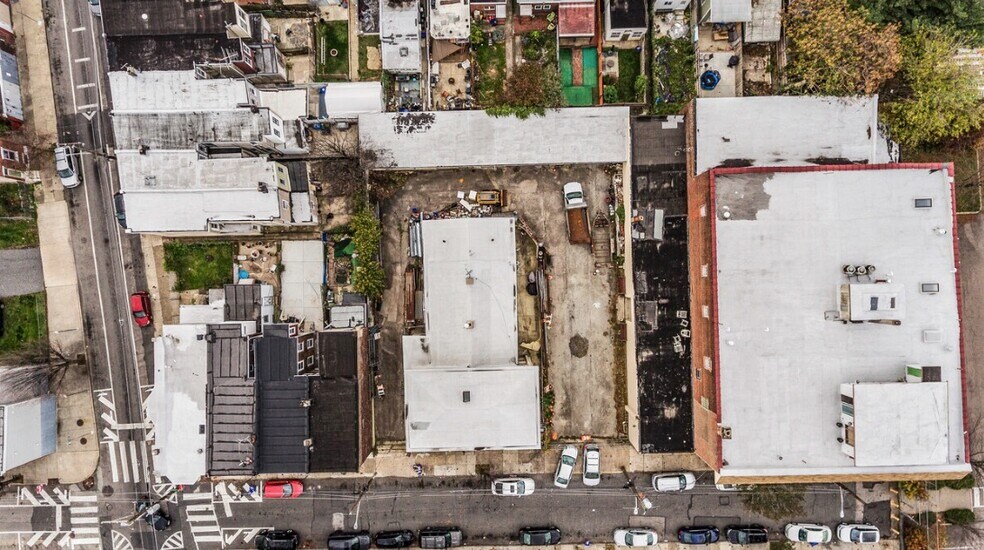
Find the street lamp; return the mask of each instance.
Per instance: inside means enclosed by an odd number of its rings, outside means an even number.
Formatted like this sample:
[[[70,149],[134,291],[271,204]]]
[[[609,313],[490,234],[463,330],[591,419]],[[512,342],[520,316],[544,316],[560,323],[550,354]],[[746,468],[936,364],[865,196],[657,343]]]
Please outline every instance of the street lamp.
[[[33,17],[28,15],[22,11],[18,11],[17,13],[22,17],[29,19],[33,21],[39,26],[45,25],[44,24],[44,22]]]

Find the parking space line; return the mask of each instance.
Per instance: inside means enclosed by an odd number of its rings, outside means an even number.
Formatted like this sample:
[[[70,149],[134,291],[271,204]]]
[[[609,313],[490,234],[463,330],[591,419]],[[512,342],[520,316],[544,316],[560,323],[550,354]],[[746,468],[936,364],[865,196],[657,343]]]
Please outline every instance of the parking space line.
[[[88,83],[84,84],[76,85],[76,89],[85,89],[94,87],[97,85],[94,83]]]
[[[91,61],[91,58],[89,57],[82,57],[84,58],[75,59],[74,61],[75,63],[79,63]]]

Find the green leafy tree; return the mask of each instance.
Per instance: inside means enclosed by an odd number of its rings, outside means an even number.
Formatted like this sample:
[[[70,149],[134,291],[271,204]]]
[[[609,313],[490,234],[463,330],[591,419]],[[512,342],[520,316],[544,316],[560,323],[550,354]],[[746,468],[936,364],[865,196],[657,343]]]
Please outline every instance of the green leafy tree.
[[[976,45],[984,44],[984,3],[979,0],[851,0],[853,5],[867,9],[869,20],[883,24],[900,22],[904,31],[911,32],[921,25],[927,25],[952,28],[967,36],[970,42]]]
[[[370,300],[375,300],[381,297],[385,286],[385,274],[380,263],[376,259],[372,258],[359,261],[357,266],[353,269],[352,280],[353,288],[358,292],[364,295]]]
[[[789,61],[786,70],[788,92],[839,96],[875,93],[883,84],[894,76],[901,62],[898,26],[894,24],[881,25],[868,21],[864,9],[853,9],[846,0],[791,0],[785,14],[785,24],[788,41]]]
[[[958,63],[952,56],[961,44],[953,33],[935,27],[919,27],[903,40],[903,60],[900,76],[885,97],[882,111],[894,138],[904,145],[912,147],[936,143],[963,136],[979,128],[984,120],[984,108],[980,100],[977,75]]]
[[[512,115],[523,119],[533,115],[543,115],[546,109],[560,108],[565,103],[559,71],[555,64],[549,63],[527,62],[516,67],[505,83],[503,92],[492,107],[486,110],[491,116],[507,116]]]
[[[741,489],[741,498],[747,508],[751,511],[773,520],[777,521],[790,517],[803,515],[804,491],[802,487],[797,485],[752,485]]]
[[[605,85],[603,88],[603,97],[605,103],[618,103],[619,99],[619,96],[617,87],[613,85]]]

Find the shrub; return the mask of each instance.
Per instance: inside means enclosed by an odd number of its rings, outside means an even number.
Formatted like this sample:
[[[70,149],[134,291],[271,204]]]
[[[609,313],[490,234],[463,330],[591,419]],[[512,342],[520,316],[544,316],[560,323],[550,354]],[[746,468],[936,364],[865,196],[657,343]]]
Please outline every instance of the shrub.
[[[903,539],[905,550],[928,550],[929,546],[928,536],[925,530],[921,527],[909,524],[905,528],[905,533]]]
[[[977,482],[972,474],[968,474],[964,477],[957,480],[948,480],[939,482],[940,486],[956,490],[964,490],[973,488]]]
[[[605,103],[617,103],[619,100],[619,96],[618,91],[616,87],[612,85],[605,85],[603,88],[603,97]]]
[[[899,485],[900,490],[905,497],[909,499],[920,500],[927,500],[929,495],[927,487],[925,482],[919,481],[901,481]]]
[[[956,509],[950,509],[945,511],[943,515],[944,521],[956,525],[966,525],[976,522],[976,516],[972,510],[963,508],[958,508]]]

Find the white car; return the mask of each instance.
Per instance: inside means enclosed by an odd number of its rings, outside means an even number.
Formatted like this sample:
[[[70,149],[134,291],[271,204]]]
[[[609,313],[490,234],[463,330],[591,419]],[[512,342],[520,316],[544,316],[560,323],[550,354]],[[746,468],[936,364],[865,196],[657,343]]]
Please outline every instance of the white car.
[[[652,478],[652,486],[655,491],[660,492],[674,492],[690,490],[694,488],[696,484],[696,479],[694,474],[689,472],[677,472],[679,473],[654,474]]]
[[[601,456],[599,447],[595,444],[587,444],[584,448],[583,477],[582,478],[583,484],[587,486],[597,486],[600,482],[600,460]]]
[[[832,533],[830,528],[826,526],[818,524],[802,523],[790,523],[785,526],[784,531],[786,538],[793,542],[801,542],[811,544],[829,543],[832,539]]]
[[[585,204],[583,189],[580,183],[576,182],[568,182],[563,186],[563,191],[565,202],[565,207],[568,209],[580,207]]]
[[[836,531],[837,537],[839,541],[848,543],[871,544],[880,542],[880,532],[878,528],[869,524],[854,524],[842,523],[837,526]]]
[[[555,486],[562,488],[567,488],[574,471],[578,452],[577,448],[573,445],[566,445],[563,449],[562,453],[555,472],[554,481]]]
[[[616,546],[643,547],[650,547],[657,546],[658,541],[658,537],[656,532],[649,530],[633,528],[627,528],[625,529],[618,529],[614,531],[613,538]]]
[[[534,492],[535,487],[535,483],[533,479],[525,478],[503,478],[492,481],[492,494],[502,496],[514,496],[518,497],[530,495]]]
[[[715,488],[719,491],[732,492],[740,490],[740,486],[736,484],[715,484]]]
[[[59,146],[54,149],[55,164],[56,172],[62,184],[66,188],[76,188],[80,183],[80,179],[77,174],[74,161],[72,157],[73,152],[68,147]]]

